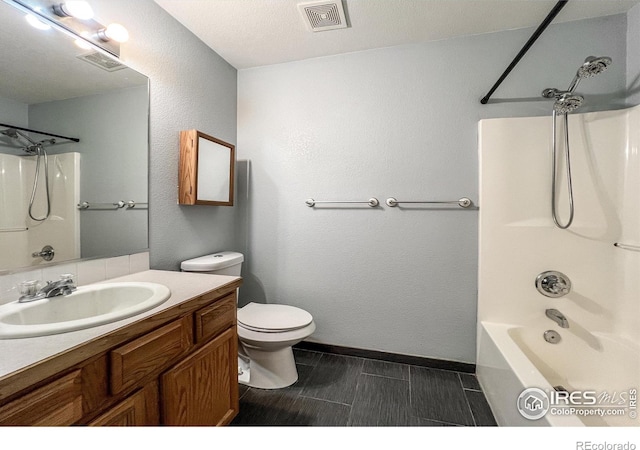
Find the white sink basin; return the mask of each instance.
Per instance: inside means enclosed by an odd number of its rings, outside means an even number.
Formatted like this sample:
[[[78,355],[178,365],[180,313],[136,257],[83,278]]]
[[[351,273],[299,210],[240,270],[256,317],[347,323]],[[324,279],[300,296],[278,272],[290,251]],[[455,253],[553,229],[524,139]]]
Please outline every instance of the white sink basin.
[[[161,284],[144,282],[121,282],[91,285],[80,287],[70,295],[38,300],[27,303],[14,302],[0,306],[0,339],[9,339],[50,335],[83,329],[105,324],[133,316],[156,307],[166,301],[171,295],[169,288]]]

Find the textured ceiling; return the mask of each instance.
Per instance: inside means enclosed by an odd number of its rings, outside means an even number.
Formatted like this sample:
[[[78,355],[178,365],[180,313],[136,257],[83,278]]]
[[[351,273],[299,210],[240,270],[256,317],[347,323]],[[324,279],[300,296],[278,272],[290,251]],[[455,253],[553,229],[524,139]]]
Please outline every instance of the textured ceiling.
[[[350,28],[312,33],[308,30],[296,5],[307,0],[154,0],[164,9],[232,65],[240,69],[350,52],[512,29],[538,26],[555,4],[555,0],[345,0],[343,4],[350,24]],[[553,22],[561,22],[624,13],[640,0],[570,0]]]

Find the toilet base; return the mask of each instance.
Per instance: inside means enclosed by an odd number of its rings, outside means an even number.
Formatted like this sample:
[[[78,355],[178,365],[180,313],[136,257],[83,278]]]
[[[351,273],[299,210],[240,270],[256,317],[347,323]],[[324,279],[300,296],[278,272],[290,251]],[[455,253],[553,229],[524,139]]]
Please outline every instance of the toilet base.
[[[245,372],[244,376],[239,376],[239,383],[252,387],[263,389],[278,389],[290,386],[297,381],[298,375],[293,354],[292,347],[287,347],[274,351],[264,351],[244,345],[241,352],[249,358],[249,368]],[[249,376],[245,377],[247,371]]]

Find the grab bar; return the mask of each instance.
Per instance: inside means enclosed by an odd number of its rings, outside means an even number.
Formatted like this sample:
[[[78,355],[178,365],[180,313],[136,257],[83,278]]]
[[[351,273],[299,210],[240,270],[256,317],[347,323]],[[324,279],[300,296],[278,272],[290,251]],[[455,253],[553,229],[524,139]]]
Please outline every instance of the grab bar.
[[[366,201],[317,201],[311,198],[307,199],[304,203],[309,207],[313,207],[317,204],[321,203],[326,204],[366,204],[371,207],[375,207],[379,206],[379,200],[373,197]]]
[[[640,251],[640,246],[624,244],[617,242],[613,244],[616,247],[623,249],[635,251]]]
[[[83,202],[77,205],[78,209],[83,210],[91,209],[96,210],[112,210],[124,208],[129,209],[148,209],[148,203],[137,203],[132,200],[126,202],[122,200],[114,203],[95,203]]]
[[[28,228],[26,227],[9,227],[7,228],[0,228],[0,232],[17,232],[28,231]]]
[[[386,200],[386,204],[391,207],[395,207],[402,203],[419,204],[456,204],[463,208],[467,208],[471,206],[473,202],[469,198],[463,197],[456,201],[400,201],[392,197],[391,197]]]

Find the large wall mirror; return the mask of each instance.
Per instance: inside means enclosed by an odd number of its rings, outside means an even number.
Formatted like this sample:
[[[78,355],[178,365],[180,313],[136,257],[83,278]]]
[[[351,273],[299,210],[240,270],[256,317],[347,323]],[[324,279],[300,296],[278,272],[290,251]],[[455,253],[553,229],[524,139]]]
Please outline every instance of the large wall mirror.
[[[72,260],[123,255],[146,250],[148,246],[148,133],[149,113],[148,78],[92,50],[80,49],[69,36],[55,29],[39,30],[27,24],[24,13],[0,1],[0,58],[2,69],[0,80],[0,222],[0,272]],[[41,250],[47,246],[54,248],[48,253]]]

